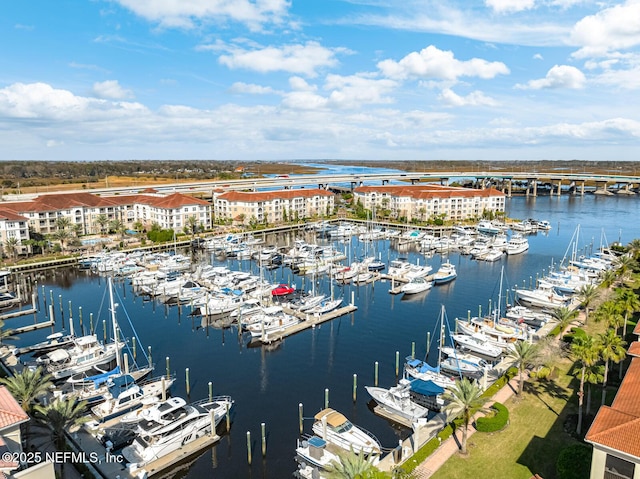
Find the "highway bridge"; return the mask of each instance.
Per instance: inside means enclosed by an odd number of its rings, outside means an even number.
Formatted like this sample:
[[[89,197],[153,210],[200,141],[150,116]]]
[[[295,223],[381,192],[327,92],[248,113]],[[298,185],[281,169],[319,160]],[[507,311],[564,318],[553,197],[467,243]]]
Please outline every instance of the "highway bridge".
[[[332,175],[324,174],[280,176],[265,178],[247,178],[232,180],[220,180],[185,182],[168,185],[137,187],[121,187],[86,189],[64,192],[68,193],[90,193],[104,195],[124,195],[138,193],[150,187],[161,193],[179,192],[212,198],[214,190],[237,191],[247,190],[251,191],[313,187],[326,189],[340,187],[350,189],[363,185],[414,184],[433,182],[446,185],[452,182],[464,183],[469,181],[476,188],[485,188],[492,186],[499,189],[510,197],[516,188],[528,196],[537,196],[539,186],[543,185],[553,195],[560,195],[564,189],[574,194],[584,194],[586,185],[594,189],[596,193],[609,194],[612,188],[621,193],[635,194],[640,186],[640,176],[604,175],[588,173],[542,172],[468,171],[451,171],[447,172],[416,172],[345,174]],[[16,201],[32,199],[40,194],[18,195],[12,194],[2,196],[2,201]]]

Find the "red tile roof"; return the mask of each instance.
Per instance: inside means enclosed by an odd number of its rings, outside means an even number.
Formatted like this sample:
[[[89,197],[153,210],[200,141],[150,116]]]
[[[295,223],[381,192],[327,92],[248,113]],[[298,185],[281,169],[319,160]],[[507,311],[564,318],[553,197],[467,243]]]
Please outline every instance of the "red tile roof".
[[[10,426],[17,425],[30,419],[21,407],[5,386],[0,386],[0,430],[1,430]]]
[[[259,201],[270,201],[274,199],[290,199],[303,197],[324,196],[328,197],[333,196],[333,193],[323,189],[292,189],[288,190],[284,190],[261,192],[246,192],[230,191],[222,194],[217,198],[229,201],[245,202],[247,203]]]
[[[426,199],[431,198],[474,197],[505,196],[503,193],[493,188],[483,189],[474,189],[428,184],[423,185],[398,185],[368,186],[355,187],[354,192],[359,193],[385,193],[391,196],[407,196],[415,198],[422,198]]]
[[[639,321],[634,328],[633,333],[634,334],[640,336],[640,321]]]
[[[634,341],[630,346],[627,352],[628,355],[638,357],[640,356],[640,342],[638,341]]]
[[[640,359],[633,358],[611,406],[602,406],[585,437],[586,441],[608,447],[631,455],[640,458],[640,402],[638,398],[640,394]]]
[[[28,221],[28,218],[22,216],[17,214],[13,211],[10,210],[0,209],[0,220],[15,221]]]

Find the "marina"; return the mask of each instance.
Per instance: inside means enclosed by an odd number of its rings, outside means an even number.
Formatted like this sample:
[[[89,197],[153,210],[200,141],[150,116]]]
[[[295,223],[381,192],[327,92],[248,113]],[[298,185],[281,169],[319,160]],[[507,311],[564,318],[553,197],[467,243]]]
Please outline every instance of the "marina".
[[[407,257],[412,264],[428,265],[436,272],[445,261],[456,267],[457,279],[408,296],[388,294],[405,281],[380,274],[371,282],[353,283],[329,282],[329,274],[310,275],[295,273],[284,264],[270,270],[256,261],[232,257],[220,258],[212,251],[198,251],[193,258],[195,263],[260,275],[272,284],[296,285],[294,289],[343,298],[343,306],[323,314],[308,313],[283,305],[283,311],[297,318],[297,323],[254,341],[233,321],[222,327],[216,317],[194,313],[189,300],[170,305],[157,298],[140,294],[127,277],[113,282],[119,322],[129,316],[139,336],[137,359],[141,361],[142,344],[150,346],[158,375],[164,366],[176,378],[171,395],[187,399],[205,397],[210,389],[234,397],[236,411],[229,432],[198,438],[190,447],[191,454],[180,453],[151,468],[157,474],[188,463],[187,477],[250,477],[261,472],[262,477],[289,477],[297,467],[293,458],[300,433],[298,411],[302,403],[304,433],[312,432],[312,415],[329,406],[373,433],[380,441],[384,455],[412,434],[411,428],[380,418],[364,388],[377,382],[392,387],[403,376],[397,365],[397,356],[405,358],[415,350],[415,357],[435,365],[436,347],[427,352],[428,332],[433,333],[442,305],[446,305],[451,329],[455,328],[454,318],[466,318],[480,309],[488,313],[498,300],[497,287],[504,268],[503,302],[512,304],[514,289],[529,290],[561,260],[577,224],[581,224],[583,241],[578,245],[584,255],[596,250],[603,228],[612,240],[625,242],[640,235],[639,231],[620,230],[618,224],[633,225],[629,219],[636,209],[633,198],[581,198],[509,199],[509,216],[548,218],[553,229],[528,236],[529,250],[491,262],[475,260],[459,251],[424,255],[416,242],[395,241],[392,237],[361,241],[355,236],[334,240],[316,237],[315,231],[275,234],[266,242],[292,248],[296,239],[332,246],[355,259],[364,257],[368,243],[375,242],[381,261],[387,265],[399,257]],[[83,309],[85,331],[92,327],[99,338],[112,337],[99,326],[111,323],[102,295],[107,288],[107,274],[75,269],[60,269],[38,276],[38,324],[47,324],[49,307],[54,306],[56,325],[22,335],[16,343],[17,348],[43,341],[54,331],[68,330],[71,316],[79,329],[78,307]],[[590,208],[615,208],[616,216],[597,224],[590,223]],[[12,328],[33,327],[33,314],[9,319],[6,324]],[[268,437],[264,458],[260,458],[262,424]],[[252,433],[252,465],[247,458],[247,432]],[[133,333],[122,324],[123,333],[132,347]],[[89,442],[83,431],[78,437]],[[119,469],[122,478],[128,471]],[[392,421],[393,413],[385,412]]]

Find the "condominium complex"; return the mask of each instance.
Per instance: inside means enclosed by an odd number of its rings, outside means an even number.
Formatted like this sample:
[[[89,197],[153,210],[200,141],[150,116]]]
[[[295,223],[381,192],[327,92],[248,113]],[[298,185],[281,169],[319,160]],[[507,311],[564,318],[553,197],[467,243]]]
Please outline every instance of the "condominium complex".
[[[486,212],[498,213],[505,211],[505,194],[493,188],[483,189],[472,189],[426,184],[424,185],[406,185],[362,186],[354,189],[354,200],[361,202],[364,208],[377,211],[388,210],[391,218],[405,218],[408,222],[415,218],[422,221],[437,217],[447,220],[461,220],[479,218]]]
[[[321,189],[297,189],[262,192],[214,192],[214,219],[230,219],[240,223],[248,224],[252,221],[259,223],[275,223],[287,220],[319,217],[333,213],[334,203],[334,195],[328,191]]]
[[[58,218],[66,218],[70,227],[77,231],[79,235],[97,234],[102,232],[98,219],[106,218],[107,221],[121,221],[125,228],[133,229],[133,225],[138,222],[148,228],[154,223],[165,229],[183,230],[192,216],[205,229],[211,228],[211,206],[209,202],[180,193],[161,195],[149,189],[145,194],[124,195],[104,197],[88,193],[58,194],[42,195],[30,201],[0,203],[0,236],[4,244],[9,237],[17,237],[20,243],[29,238],[29,230],[43,234],[52,234],[58,229]]]

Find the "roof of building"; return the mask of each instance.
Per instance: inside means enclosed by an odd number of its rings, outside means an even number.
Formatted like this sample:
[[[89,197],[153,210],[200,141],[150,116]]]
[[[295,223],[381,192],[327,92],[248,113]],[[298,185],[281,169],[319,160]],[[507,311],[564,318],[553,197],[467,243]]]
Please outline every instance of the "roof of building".
[[[634,341],[630,346],[627,352],[628,355],[636,357],[640,357],[640,342],[638,341]]]
[[[283,190],[260,192],[247,192],[229,191],[218,196],[218,199],[223,199],[229,201],[243,202],[250,203],[258,201],[270,201],[276,199],[290,199],[303,197],[324,196],[328,197],[333,196],[333,193],[323,189],[289,189],[287,190]]]
[[[639,321],[634,328],[633,333],[634,334],[640,336],[640,321]]]
[[[28,416],[21,407],[5,386],[0,386],[0,430],[29,420]]]
[[[464,197],[478,197],[505,196],[503,193],[494,188],[480,189],[476,189],[428,184],[422,185],[392,185],[370,186],[361,186],[354,189],[355,193],[384,193],[391,196],[398,196],[410,197],[418,199],[439,198]]]
[[[13,211],[10,210],[0,209],[0,220],[11,221],[26,221],[29,220],[25,217],[18,214]]]
[[[133,204],[146,204],[160,208],[171,209],[188,205],[210,205],[207,201],[177,192],[166,196],[154,196],[138,194],[132,195],[100,196],[88,193],[49,194],[40,196],[31,201],[3,203],[1,211],[16,214],[20,213],[54,211],[65,210],[76,207],[110,207]]]
[[[640,458],[640,403],[637,399],[640,393],[640,359],[633,358],[611,406],[602,406],[585,437],[586,441],[604,446]]]

